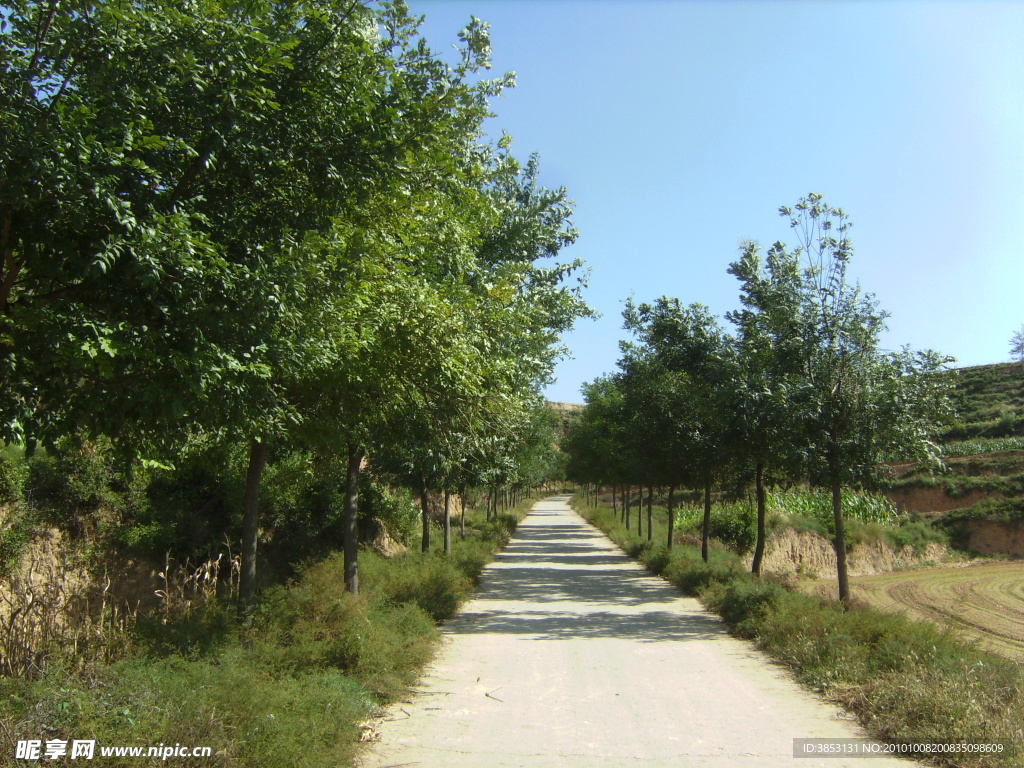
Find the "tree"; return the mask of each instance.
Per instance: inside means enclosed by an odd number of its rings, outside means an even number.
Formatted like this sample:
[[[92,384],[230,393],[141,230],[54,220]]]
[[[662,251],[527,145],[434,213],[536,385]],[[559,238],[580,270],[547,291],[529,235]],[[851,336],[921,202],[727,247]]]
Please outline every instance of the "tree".
[[[702,557],[708,560],[712,487],[729,462],[725,447],[726,402],[722,399],[732,379],[728,353],[728,340],[718,322],[705,306],[696,303],[684,308],[678,299],[662,297],[653,304],[634,305],[630,300],[624,313],[625,327],[640,338],[643,347],[624,345],[625,356],[620,364],[626,371],[627,380],[643,379],[640,372],[645,370],[650,382],[639,399],[649,411],[644,432],[645,440],[671,459],[661,462],[665,479],[704,488],[704,518],[702,528]]]
[[[260,479],[270,440],[297,440],[349,454],[349,490],[372,429],[418,401],[438,409],[459,396],[459,366],[481,351],[479,327],[459,328],[481,307],[498,301],[473,251],[501,219],[486,187],[517,187],[518,167],[477,145],[490,98],[511,83],[511,75],[488,81],[471,76],[489,64],[486,26],[474,18],[461,34],[461,61],[448,67],[414,39],[418,23],[400,2],[377,7],[331,0],[176,6],[154,1],[82,8],[35,2],[13,2],[1,40],[0,120],[4,133],[0,190],[0,420],[5,440],[47,442],[71,428],[120,436],[127,447],[159,442],[163,454],[199,430],[250,445],[245,498],[243,602],[252,603]],[[577,316],[581,302],[558,283],[573,266],[537,270],[520,255],[491,285],[530,301],[525,285],[547,304],[527,322],[545,341]],[[573,237],[562,191],[532,201],[535,223],[558,222],[552,237],[531,246],[549,254]],[[397,382],[401,363],[421,374],[387,405],[371,382]],[[418,353],[399,362],[380,352],[396,338],[417,341]],[[465,366],[479,400],[494,371]],[[549,357],[523,355],[539,373]],[[400,317],[392,336],[380,318]]]
[[[841,488],[847,485],[864,486],[872,481],[879,460],[893,455],[914,456],[938,462],[937,449],[931,439],[940,420],[950,412],[947,381],[936,374],[952,359],[930,351],[883,352],[878,344],[887,314],[879,310],[875,298],[847,280],[847,267],[854,249],[847,233],[851,225],[845,212],[826,203],[820,194],[811,194],[792,208],[779,209],[797,234],[799,246],[790,253],[778,248],[777,255],[789,273],[801,260],[799,349],[802,374],[790,402],[804,436],[811,481],[831,489],[840,601],[848,605],[850,600]]]
[[[1011,336],[1010,343],[1010,352],[1011,356],[1024,364],[1024,324],[1021,328]]]
[[[752,471],[755,489],[757,530],[752,572],[759,575],[766,547],[766,484],[772,476],[795,477],[803,466],[799,421],[794,417],[795,395],[801,375],[800,341],[801,285],[798,264],[787,256],[782,245],[776,242],[764,260],[757,244],[749,241],[743,245],[741,258],[730,265],[729,272],[740,280],[742,309],[726,315],[737,326],[738,335],[733,346],[733,376],[727,389],[732,417],[727,427],[735,458]]]

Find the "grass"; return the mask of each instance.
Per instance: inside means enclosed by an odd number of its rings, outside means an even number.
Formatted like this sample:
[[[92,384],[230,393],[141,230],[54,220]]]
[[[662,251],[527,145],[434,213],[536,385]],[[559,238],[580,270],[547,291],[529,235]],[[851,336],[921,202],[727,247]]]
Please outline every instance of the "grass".
[[[846,611],[837,603],[786,589],[781,583],[748,574],[735,554],[717,546],[706,564],[695,547],[652,545],[624,529],[609,508],[576,508],[651,571],[661,575],[720,614],[738,635],[751,639],[772,656],[789,666],[800,681],[850,710],[873,737],[908,743],[962,741],[980,743],[1003,741],[1006,751],[998,758],[982,755],[952,759],[935,757],[935,763],[973,768],[1000,765],[1020,765],[1024,755],[1024,675],[1018,665],[960,642],[948,629],[859,606]]]
[[[302,570],[292,582],[265,590],[251,622],[239,624],[230,605],[214,603],[184,619],[164,623],[155,616],[142,618],[123,640],[120,659],[110,664],[82,663],[64,649],[54,649],[42,675],[34,679],[8,678],[0,680],[0,753],[13,755],[17,739],[96,739],[98,745],[180,745],[212,747],[213,756],[202,761],[208,766],[268,768],[327,768],[350,763],[358,746],[360,722],[406,691],[432,656],[439,636],[435,622],[452,617],[495,551],[505,543],[532,500],[488,523],[470,513],[467,540],[454,536],[452,555],[407,553],[388,560],[364,549],[360,556],[361,593],[357,597],[345,592],[342,557],[336,553]],[[104,765],[194,765],[187,757],[148,762],[137,758],[104,758]]]
[[[1024,437],[1024,372],[1020,364],[997,364],[956,369],[947,374],[956,378],[955,397],[959,418],[940,437],[940,442],[947,443],[984,439]]]

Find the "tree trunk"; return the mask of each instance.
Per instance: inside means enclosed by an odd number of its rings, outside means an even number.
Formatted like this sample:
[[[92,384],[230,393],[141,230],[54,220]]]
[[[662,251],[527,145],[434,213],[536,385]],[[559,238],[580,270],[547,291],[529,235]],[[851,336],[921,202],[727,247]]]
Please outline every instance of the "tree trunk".
[[[425,479],[421,484],[421,496],[422,528],[421,551],[425,553],[430,551],[430,526],[429,505],[428,492]]]
[[[702,557],[705,562],[709,562],[709,547],[711,516],[711,511],[712,507],[711,498],[712,482],[710,478],[706,478],[704,492],[704,515],[702,529]]]
[[[674,524],[675,520],[674,499],[674,494],[675,486],[670,486],[669,489],[667,502],[668,522],[667,547],[672,550],[674,542]]]
[[[460,487],[459,491],[462,508],[462,511],[460,523],[460,535],[462,540],[465,540],[466,534],[467,493],[466,485],[464,482]]]
[[[647,535],[648,541],[653,541],[653,514],[652,510],[653,498],[653,486],[648,486],[647,518]]]
[[[639,494],[638,496],[637,513],[637,536],[641,538],[643,537],[643,487],[642,485],[638,487]]]
[[[765,527],[765,500],[764,477],[764,462],[758,462],[756,469],[755,487],[757,512],[757,536],[752,566],[752,573],[759,576],[764,555],[766,534]]]
[[[247,614],[253,606],[255,600],[256,584],[256,561],[259,525],[259,495],[262,472],[266,462],[266,442],[262,439],[253,438],[250,444],[249,459],[246,477],[243,501],[243,534],[241,558],[240,591],[240,611]]]
[[[623,500],[624,520],[625,527],[628,533],[631,527],[630,512],[630,503],[631,487],[627,484],[624,488]]]
[[[840,481],[838,471],[833,469],[831,479],[832,501],[836,532],[834,542],[837,559],[837,567],[839,599],[847,609],[850,605],[850,593],[847,563],[847,552],[842,504]]]
[[[451,555],[451,526],[450,503],[450,494],[448,490],[444,490],[444,551],[446,555]]]
[[[612,498],[613,514],[617,516],[618,515],[617,502],[617,486],[613,485],[611,494]]]
[[[348,447],[348,456],[344,516],[344,567],[346,590],[354,594],[358,594],[358,513],[359,479],[363,453],[362,448],[356,444],[350,443]]]

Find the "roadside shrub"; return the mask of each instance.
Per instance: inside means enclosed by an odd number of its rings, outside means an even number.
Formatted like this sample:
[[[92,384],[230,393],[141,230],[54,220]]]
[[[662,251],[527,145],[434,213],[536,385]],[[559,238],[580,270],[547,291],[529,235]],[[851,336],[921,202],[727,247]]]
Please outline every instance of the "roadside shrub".
[[[640,538],[634,535],[629,535],[622,543],[622,547],[628,556],[646,563],[645,559],[654,547],[654,542]]]
[[[362,551],[360,558],[361,585],[376,598],[393,603],[412,603],[418,606],[436,621],[441,621],[452,617],[472,589],[472,580],[450,559],[436,553],[404,553],[386,560],[375,553]]]
[[[914,553],[918,555],[922,553],[927,545],[934,543],[944,546],[949,544],[950,538],[947,533],[923,521],[913,521],[904,523],[897,528],[888,530],[887,533],[894,547],[898,549],[908,546],[912,547]]]
[[[741,552],[749,551],[754,545],[756,541],[756,508],[752,503],[744,502],[720,503],[715,506],[712,515],[710,529],[710,534],[724,543],[733,546]]]
[[[785,590],[777,583],[749,578],[734,578],[728,582],[712,581],[701,591],[702,600],[712,609],[719,613],[726,621],[735,626],[740,633],[752,637],[756,631],[756,621],[775,608],[783,598]]]
[[[23,501],[25,496],[25,488],[29,475],[28,466],[20,451],[12,447],[0,448],[0,504],[7,503],[17,503]]]
[[[361,482],[359,504],[360,518],[376,518],[382,522],[390,535],[407,546],[413,543],[417,534],[420,520],[420,511],[409,490],[401,488],[393,488],[376,482],[365,476]]]
[[[516,515],[509,513],[499,513],[492,516],[491,521],[485,521],[478,526],[484,539],[492,542],[500,548],[507,544],[515,531],[518,521]]]
[[[494,547],[491,542],[475,537],[464,539],[456,537],[453,539],[452,552],[449,559],[457,569],[468,578],[475,587],[485,566],[493,560]]]
[[[663,574],[668,580],[690,595],[698,595],[703,588],[716,581],[727,581],[746,573],[742,561],[734,554],[726,550],[712,549],[709,554],[709,562],[704,562],[698,549],[690,546],[672,550],[670,561],[665,568]]]
[[[664,545],[647,547],[642,553],[640,558],[642,562],[648,570],[657,575],[661,575],[664,573],[671,561],[670,550]]]

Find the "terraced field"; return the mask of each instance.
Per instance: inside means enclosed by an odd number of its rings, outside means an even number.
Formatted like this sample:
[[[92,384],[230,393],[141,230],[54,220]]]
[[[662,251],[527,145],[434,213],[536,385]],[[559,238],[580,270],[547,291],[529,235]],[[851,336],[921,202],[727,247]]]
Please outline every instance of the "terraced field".
[[[925,619],[956,628],[965,638],[978,640],[981,647],[1020,662],[1024,662],[1024,562],[1000,562],[958,567],[940,567],[855,578],[851,580],[854,597],[882,610],[903,612],[912,617]],[[829,585],[821,585],[817,588],[824,593]]]

